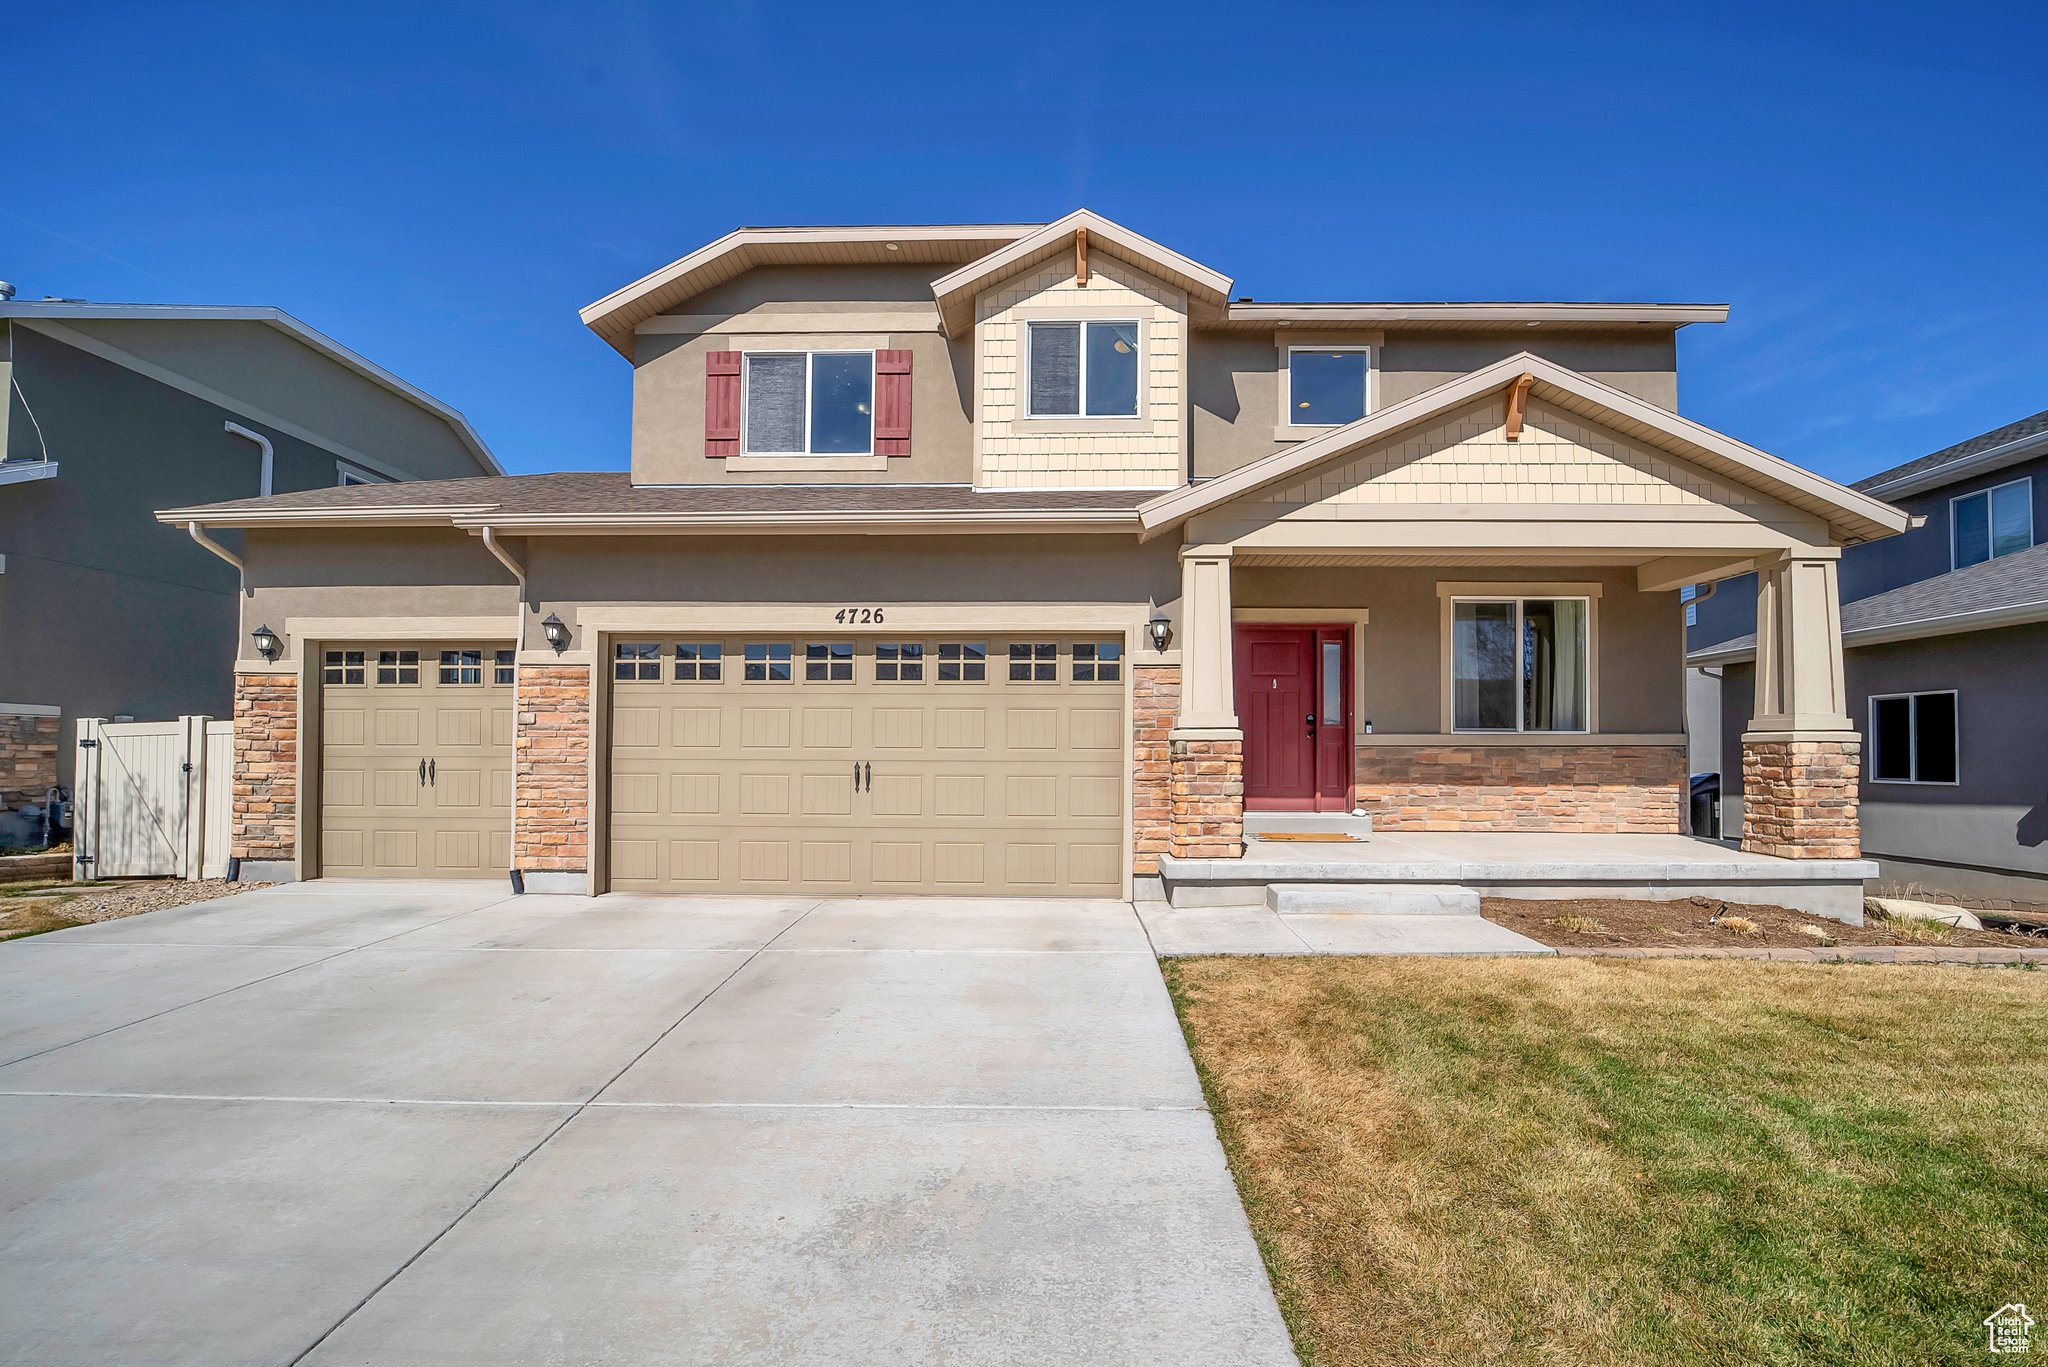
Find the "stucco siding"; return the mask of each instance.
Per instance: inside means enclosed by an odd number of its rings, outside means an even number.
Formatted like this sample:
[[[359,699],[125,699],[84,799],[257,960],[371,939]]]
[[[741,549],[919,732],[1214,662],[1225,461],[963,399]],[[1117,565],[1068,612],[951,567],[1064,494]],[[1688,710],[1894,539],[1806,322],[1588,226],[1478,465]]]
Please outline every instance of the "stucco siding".
[[[634,341],[631,468],[636,482],[645,484],[926,483],[969,483],[973,475],[970,407],[973,361],[971,347],[949,343],[941,333],[929,282],[947,266],[766,268],[750,271],[649,322]],[[705,454],[704,407],[707,353],[717,350],[904,349],[912,353],[912,452],[871,471],[748,471]]]
[[[1079,284],[1072,259],[1064,256],[985,291],[977,301],[978,412],[976,482],[987,487],[1173,487],[1184,478],[1184,360],[1188,349],[1185,294],[1104,253],[1092,259],[1088,285]],[[1142,323],[1138,430],[1124,430],[1121,424],[1093,425],[1089,419],[1030,419],[1024,402],[1025,330],[1031,319],[1056,319],[1062,315],[1101,319],[1123,314]]]

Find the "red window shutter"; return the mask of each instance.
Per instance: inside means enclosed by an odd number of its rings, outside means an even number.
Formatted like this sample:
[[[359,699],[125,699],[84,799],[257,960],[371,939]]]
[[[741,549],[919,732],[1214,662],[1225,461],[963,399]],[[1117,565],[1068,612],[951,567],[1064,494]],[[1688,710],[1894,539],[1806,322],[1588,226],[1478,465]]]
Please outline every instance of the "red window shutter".
[[[741,353],[734,351],[713,351],[706,355],[705,410],[705,453],[707,457],[721,458],[740,454],[742,392]]]
[[[875,450],[878,455],[907,456],[911,454],[912,354],[910,350],[880,350],[875,353],[876,375]]]

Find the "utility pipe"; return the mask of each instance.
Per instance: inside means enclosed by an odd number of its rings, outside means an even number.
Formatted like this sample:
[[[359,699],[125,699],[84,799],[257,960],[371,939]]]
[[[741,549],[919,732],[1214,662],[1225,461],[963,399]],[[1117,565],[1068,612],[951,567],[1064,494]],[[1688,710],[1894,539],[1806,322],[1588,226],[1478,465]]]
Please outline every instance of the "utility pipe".
[[[513,841],[513,867],[507,871],[515,894],[523,894],[525,890],[521,872],[517,867],[517,851],[516,834],[519,805],[516,798],[518,764],[519,706],[519,656],[523,643],[527,577],[523,566],[505,548],[497,538],[492,527],[485,525],[480,529],[483,542],[487,550],[514,575],[517,585],[513,642],[513,673],[512,684],[513,738],[512,769],[515,788],[510,817]]]
[[[252,442],[260,449],[261,457],[259,488],[259,496],[269,497],[273,492],[274,455],[272,442],[262,434],[233,421],[227,421],[224,428],[228,433]]]

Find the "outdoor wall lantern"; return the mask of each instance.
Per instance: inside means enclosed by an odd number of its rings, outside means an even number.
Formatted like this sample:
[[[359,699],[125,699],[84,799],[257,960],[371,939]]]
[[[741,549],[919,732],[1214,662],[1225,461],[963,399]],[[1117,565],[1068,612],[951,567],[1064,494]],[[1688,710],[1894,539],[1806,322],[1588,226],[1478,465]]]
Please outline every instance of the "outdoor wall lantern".
[[[555,613],[550,613],[541,624],[546,640],[558,655],[568,647],[570,639],[570,630]]]
[[[266,625],[261,625],[251,634],[257,653],[267,662],[274,662],[282,652],[283,644],[279,636]]]
[[[1169,620],[1162,615],[1153,618],[1147,623],[1146,632],[1156,652],[1165,652],[1172,638],[1172,630]]]

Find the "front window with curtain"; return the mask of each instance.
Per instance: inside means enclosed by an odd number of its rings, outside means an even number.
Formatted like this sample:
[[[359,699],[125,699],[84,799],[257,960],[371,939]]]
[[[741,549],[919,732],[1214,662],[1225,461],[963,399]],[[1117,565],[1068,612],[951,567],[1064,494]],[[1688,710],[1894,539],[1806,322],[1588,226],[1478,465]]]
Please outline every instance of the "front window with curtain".
[[[1453,728],[1460,731],[1581,732],[1589,729],[1589,600],[1584,598],[1455,599],[1452,608],[1452,667]]]
[[[864,455],[873,453],[874,373],[873,352],[835,352],[747,353],[744,358],[743,415],[743,450],[751,455]]]

